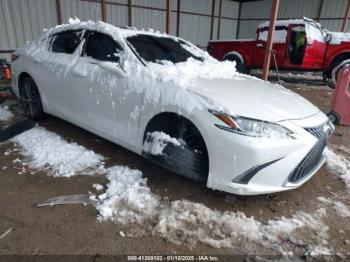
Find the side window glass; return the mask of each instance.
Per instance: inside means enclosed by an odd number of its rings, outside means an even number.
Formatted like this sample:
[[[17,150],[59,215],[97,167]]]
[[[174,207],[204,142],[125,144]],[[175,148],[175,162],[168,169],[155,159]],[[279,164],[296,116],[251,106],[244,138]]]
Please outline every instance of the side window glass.
[[[85,47],[84,55],[98,60],[105,61],[118,62],[119,60],[119,54],[122,50],[121,46],[111,37],[102,33],[96,32],[90,32]]]
[[[287,35],[288,32],[286,28],[276,28],[273,37],[273,43],[286,43],[286,39]],[[259,32],[259,35],[258,40],[266,42],[268,37],[268,31],[267,29]]]
[[[60,33],[57,34],[52,37],[51,44],[51,52],[58,53],[60,53],[73,54],[76,49],[79,45],[81,41],[82,31],[78,31],[74,30],[76,31],[67,31]]]

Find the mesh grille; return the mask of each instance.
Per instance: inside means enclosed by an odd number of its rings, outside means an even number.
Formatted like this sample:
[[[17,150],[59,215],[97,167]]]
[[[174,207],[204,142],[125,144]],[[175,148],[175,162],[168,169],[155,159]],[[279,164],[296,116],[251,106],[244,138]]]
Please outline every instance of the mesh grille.
[[[306,128],[306,130],[316,137],[318,140],[317,144],[314,146],[301,162],[293,171],[290,175],[288,179],[289,182],[296,183],[309,174],[310,174],[319,163],[322,158],[322,154],[325,147],[326,147],[327,135],[324,131],[324,125],[322,125],[322,126],[314,128]]]
[[[325,136],[324,129],[323,130],[324,125],[322,125],[322,126],[314,128],[306,128],[307,131],[316,137],[316,138],[321,139]]]

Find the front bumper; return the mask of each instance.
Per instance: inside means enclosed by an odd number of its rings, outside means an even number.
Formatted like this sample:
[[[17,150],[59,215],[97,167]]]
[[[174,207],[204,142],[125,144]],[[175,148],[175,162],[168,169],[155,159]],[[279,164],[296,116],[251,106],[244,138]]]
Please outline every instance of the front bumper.
[[[223,130],[215,130],[221,133],[216,136],[216,143],[209,149],[214,150],[214,154],[210,158],[210,169],[207,186],[210,188],[241,195],[253,195],[270,193],[289,190],[299,187],[311,178],[320,168],[323,164],[325,160],[323,153],[327,141],[335,129],[323,113],[319,112],[318,114],[301,120],[292,120],[279,122],[280,124],[291,130],[295,133],[295,139],[272,139],[248,137],[231,133]]]

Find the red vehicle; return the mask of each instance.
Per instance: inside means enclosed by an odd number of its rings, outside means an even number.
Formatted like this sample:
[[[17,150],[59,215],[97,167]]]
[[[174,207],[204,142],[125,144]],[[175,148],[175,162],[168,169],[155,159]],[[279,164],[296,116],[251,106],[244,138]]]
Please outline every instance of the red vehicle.
[[[332,81],[332,72],[337,66],[350,58],[350,33],[338,33],[330,32],[322,28],[320,24],[307,18],[292,20],[279,20],[276,22],[275,33],[273,37],[273,47],[275,58],[271,60],[271,69],[275,68],[277,63],[278,69],[285,70],[322,71],[325,79]],[[214,57],[219,60],[226,60],[235,61],[239,72],[249,73],[249,69],[262,68],[264,59],[269,23],[269,21],[259,25],[256,35],[256,40],[228,40],[210,41],[208,45],[208,52]]]

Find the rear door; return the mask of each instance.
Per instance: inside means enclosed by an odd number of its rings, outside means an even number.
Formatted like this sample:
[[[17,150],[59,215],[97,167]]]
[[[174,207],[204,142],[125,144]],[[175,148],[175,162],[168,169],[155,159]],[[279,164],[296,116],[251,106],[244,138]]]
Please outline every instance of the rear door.
[[[84,31],[82,30],[69,30],[71,31],[66,31],[52,35],[49,39],[50,43],[49,52],[49,56],[46,60],[45,65],[50,73],[54,76],[45,84],[45,99],[44,103],[48,104],[49,112],[63,118],[71,119],[75,114],[76,104],[76,100],[71,94],[71,84],[67,78],[72,68],[80,56]]]

